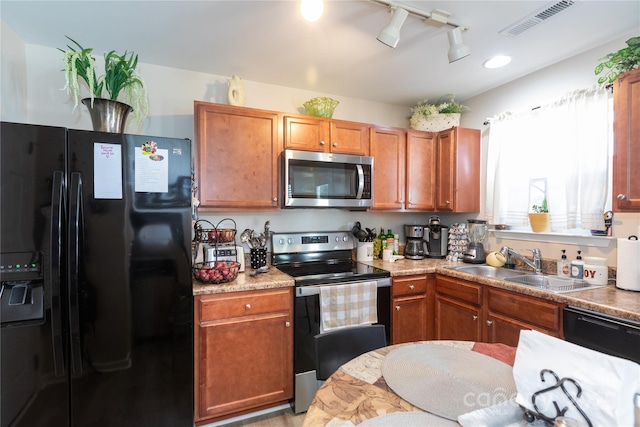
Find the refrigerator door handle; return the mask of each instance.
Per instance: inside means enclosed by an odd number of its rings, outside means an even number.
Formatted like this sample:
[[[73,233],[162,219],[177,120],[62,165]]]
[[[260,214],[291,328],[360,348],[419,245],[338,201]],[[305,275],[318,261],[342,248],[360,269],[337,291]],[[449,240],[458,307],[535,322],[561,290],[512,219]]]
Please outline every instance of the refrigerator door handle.
[[[51,291],[51,314],[54,372],[56,377],[65,375],[63,332],[62,311],[62,296],[61,292],[62,268],[63,233],[65,221],[65,206],[64,175],[62,171],[54,171],[53,176],[51,219],[50,273],[48,279]]]
[[[70,179],[71,183],[69,207],[68,248],[67,262],[68,260],[69,309],[70,347],[71,359],[70,357],[71,371],[74,375],[82,373],[81,339],[80,334],[79,301],[79,257],[82,220],[82,179],[79,172],[73,172]]]

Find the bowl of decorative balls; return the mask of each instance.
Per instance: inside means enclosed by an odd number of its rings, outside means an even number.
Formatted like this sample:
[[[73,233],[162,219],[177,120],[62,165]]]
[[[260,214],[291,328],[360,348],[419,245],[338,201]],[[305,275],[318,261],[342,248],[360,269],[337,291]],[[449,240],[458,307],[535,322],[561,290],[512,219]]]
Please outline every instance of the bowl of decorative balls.
[[[200,282],[208,284],[218,284],[232,281],[236,279],[239,272],[240,263],[235,261],[211,261],[213,262],[195,263],[193,267],[193,275]]]

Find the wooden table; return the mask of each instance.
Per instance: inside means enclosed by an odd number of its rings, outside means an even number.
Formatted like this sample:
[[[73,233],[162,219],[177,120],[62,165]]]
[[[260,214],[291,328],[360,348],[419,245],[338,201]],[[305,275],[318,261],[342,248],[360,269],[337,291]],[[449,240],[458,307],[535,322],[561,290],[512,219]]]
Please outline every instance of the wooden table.
[[[382,361],[387,354],[393,350],[408,344],[399,344],[386,347],[366,353],[341,366],[318,390],[308,410],[303,423],[303,427],[313,427],[329,425],[339,425],[343,426],[356,425],[366,420],[382,415],[395,412],[425,412],[400,398],[386,383],[381,372]],[[516,348],[500,344],[477,343],[466,341],[429,341],[434,344],[450,346],[486,354],[513,366]]]

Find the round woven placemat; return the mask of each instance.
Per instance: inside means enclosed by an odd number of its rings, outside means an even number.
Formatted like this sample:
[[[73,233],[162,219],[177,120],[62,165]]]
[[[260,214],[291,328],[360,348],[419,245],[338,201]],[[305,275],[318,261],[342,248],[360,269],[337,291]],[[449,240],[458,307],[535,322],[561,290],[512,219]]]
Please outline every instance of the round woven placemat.
[[[422,427],[436,427],[459,426],[459,423],[451,421],[438,416],[423,412],[396,412],[378,416],[367,420],[357,425],[360,427],[400,427],[404,426],[411,427],[421,426]]]
[[[483,354],[463,349],[426,343],[403,346],[390,352],[382,361],[382,373],[386,383],[401,398],[419,408],[442,417],[455,421],[459,415],[503,402],[516,396],[516,388],[513,378],[511,366]]]

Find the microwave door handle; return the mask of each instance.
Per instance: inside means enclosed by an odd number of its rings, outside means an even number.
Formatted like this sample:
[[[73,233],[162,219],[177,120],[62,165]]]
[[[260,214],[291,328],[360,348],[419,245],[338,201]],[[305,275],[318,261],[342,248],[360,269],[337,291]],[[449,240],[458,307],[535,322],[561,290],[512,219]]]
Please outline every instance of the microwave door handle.
[[[361,199],[363,194],[364,188],[364,175],[363,166],[359,164],[357,165],[356,165],[358,176],[358,188],[357,192],[356,199]]]

